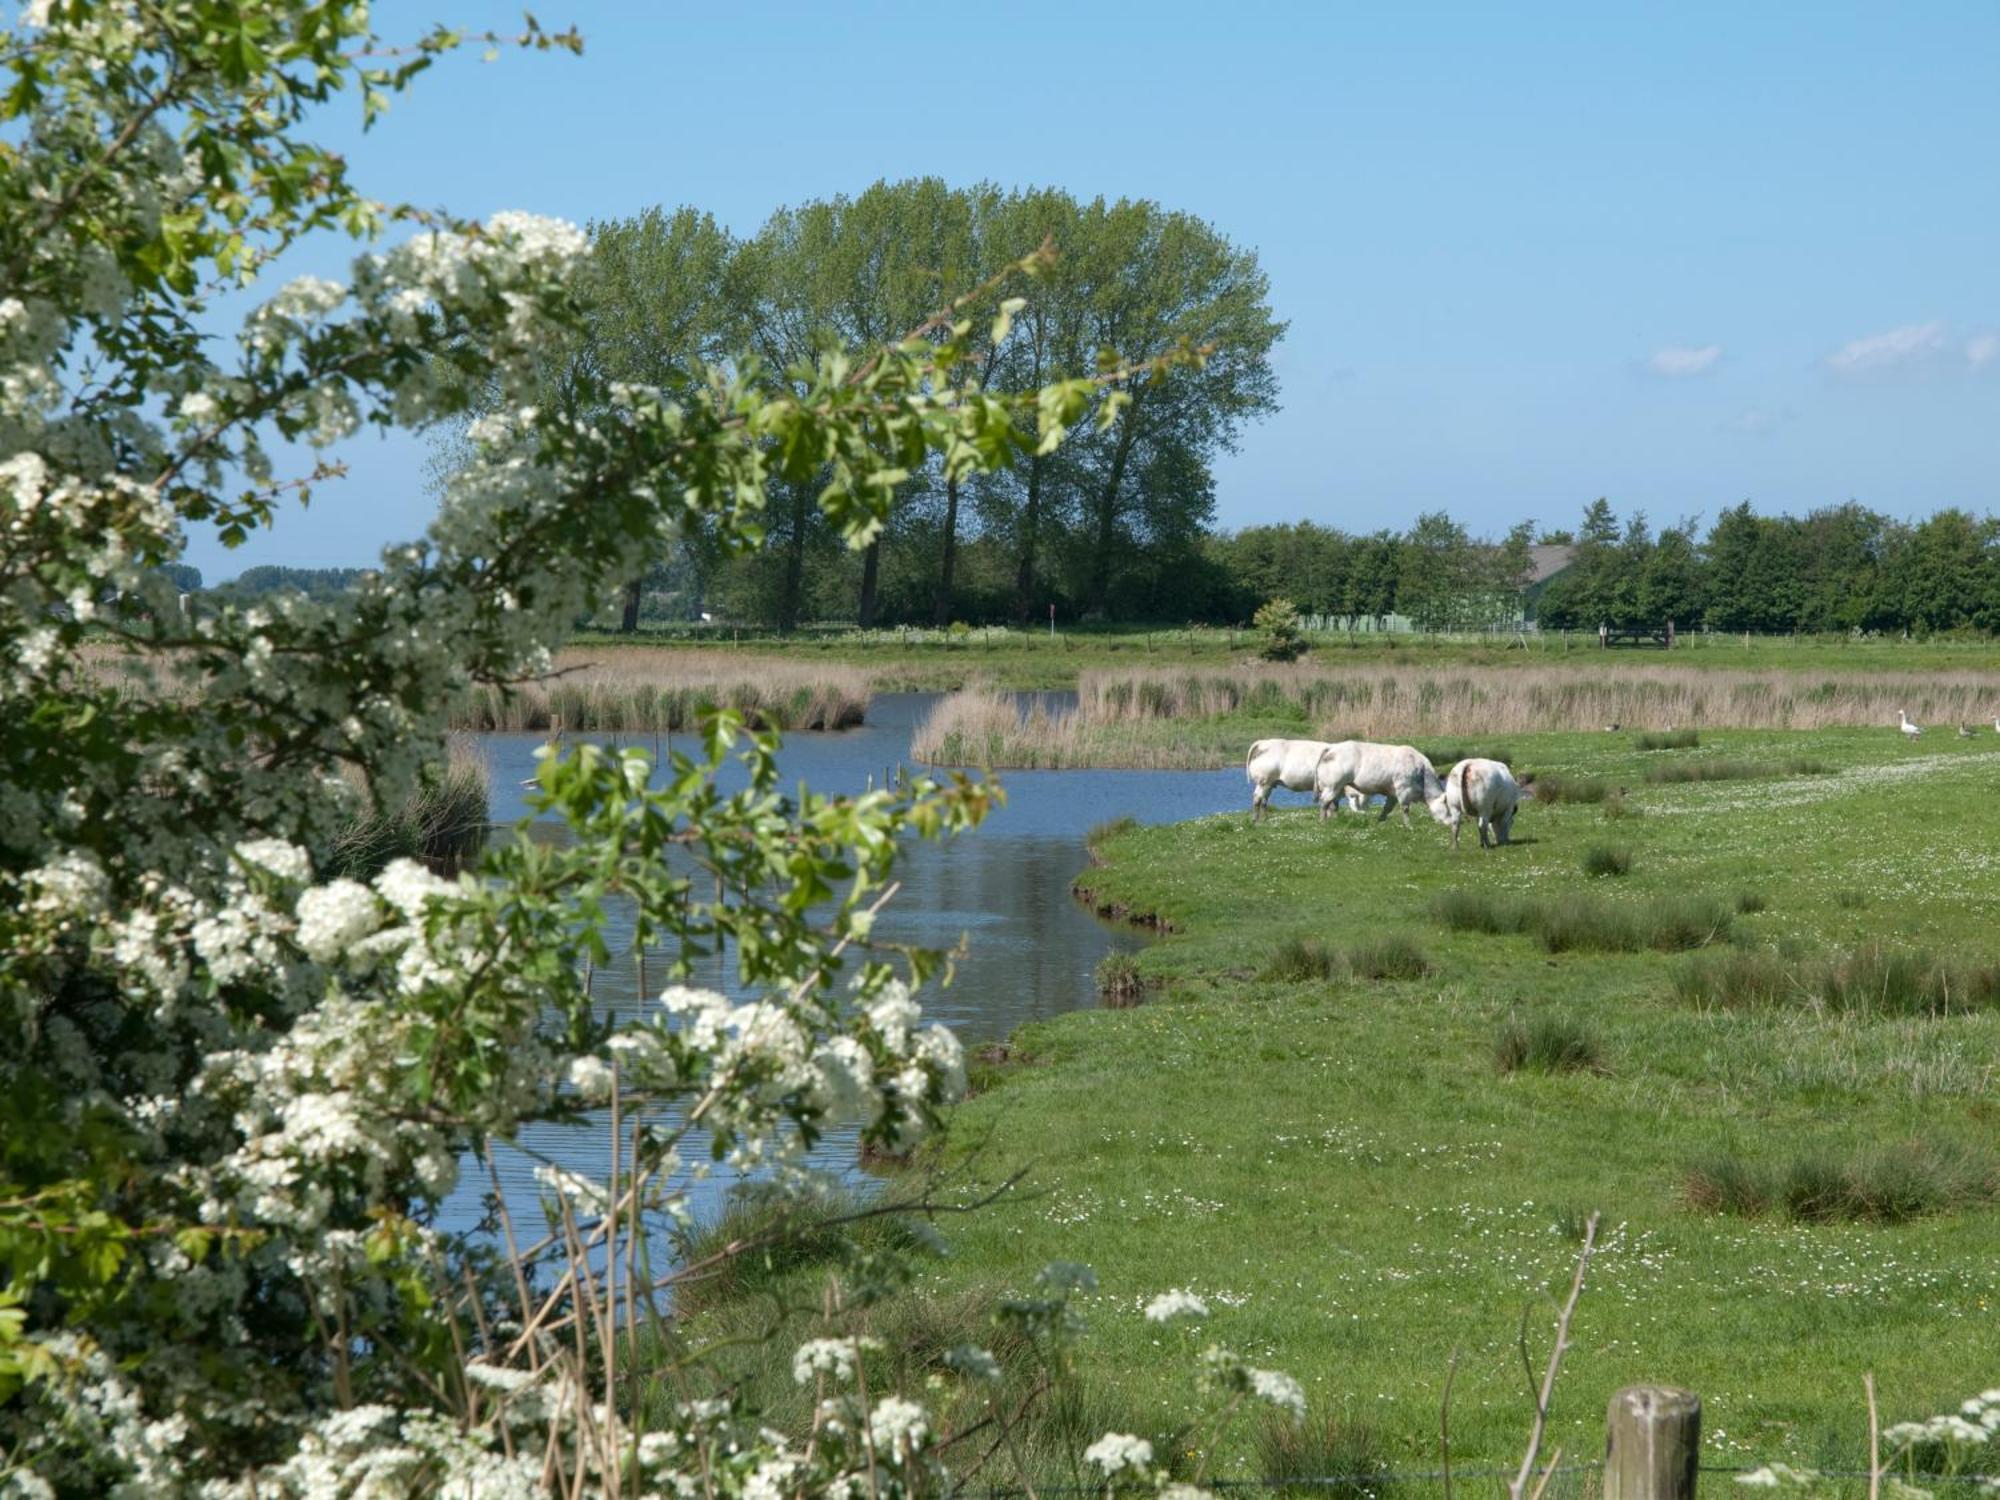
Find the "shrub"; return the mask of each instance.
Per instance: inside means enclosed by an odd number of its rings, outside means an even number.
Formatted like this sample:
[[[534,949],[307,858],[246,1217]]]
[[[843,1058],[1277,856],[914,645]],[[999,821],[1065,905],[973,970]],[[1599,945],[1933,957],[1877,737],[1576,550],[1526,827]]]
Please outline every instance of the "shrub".
[[[1300,617],[1292,600],[1280,597],[1269,600],[1256,611],[1252,621],[1253,627],[1265,637],[1258,653],[1266,660],[1287,662],[1294,660],[1306,650]]]
[[[1641,751],[1655,751],[1698,747],[1700,740],[1698,731],[1691,729],[1658,732],[1646,732],[1636,735],[1634,740],[1635,748]]]
[[[1137,962],[1132,954],[1121,952],[1113,952],[1106,955],[1096,966],[1095,977],[1100,1004],[1109,1009],[1132,1008],[1143,1001],[1145,985],[1139,973]]]
[[[1623,876],[1629,873],[1632,865],[1632,855],[1628,848],[1596,844],[1586,851],[1581,862],[1584,873],[1592,877],[1613,876]]]
[[[1430,972],[1431,966],[1421,949],[1405,936],[1390,936],[1349,949],[1346,956],[1347,965],[1354,977],[1369,980],[1403,980],[1420,978]]]
[[[1603,1071],[1602,1048],[1598,1037],[1587,1024],[1575,1018],[1558,1014],[1541,1014],[1527,1021],[1512,1016],[1501,1028],[1494,1041],[1495,1064],[1502,1073],[1526,1070],[1552,1073],[1566,1071]]]

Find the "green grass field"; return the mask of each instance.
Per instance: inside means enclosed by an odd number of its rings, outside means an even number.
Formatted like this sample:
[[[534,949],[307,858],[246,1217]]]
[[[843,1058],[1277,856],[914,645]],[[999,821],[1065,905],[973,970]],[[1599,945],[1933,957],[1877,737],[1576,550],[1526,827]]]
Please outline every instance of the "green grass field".
[[[1733,942],[1784,959],[1875,944],[1992,959],[2000,836],[2000,742],[1904,748],[1883,732],[1704,735],[1700,749],[1640,753],[1622,736],[1522,739],[1518,762],[1628,787],[1607,804],[1525,805],[1510,849],[1448,851],[1440,828],[1288,813],[1259,828],[1240,815],[1112,834],[1085,880],[1091,900],[1167,918],[1177,933],[1140,956],[1152,997],[1136,1009],[1083,1012],[1030,1028],[1016,1042],[1027,1058],[959,1112],[953,1139],[982,1147],[974,1176],[1032,1162],[1022,1201],[953,1226],[955,1255],[930,1277],[935,1296],[1019,1282],[1048,1258],[1086,1259],[1100,1276],[1085,1364],[1158,1429],[1172,1428],[1187,1404],[1185,1369],[1138,1310],[1158,1290],[1189,1286],[1215,1307],[1207,1333],[1301,1378],[1314,1404],[1378,1432],[1398,1466],[1426,1467],[1436,1448],[1439,1396],[1454,1347],[1462,1350],[1452,1427],[1467,1463],[1517,1454],[1527,1412],[1517,1341],[1524,1305],[1540,1350],[1586,1214],[1603,1214],[1603,1233],[1558,1402],[1555,1436],[1574,1454],[1595,1454],[1608,1393],[1633,1380],[1683,1383],[1708,1402],[1707,1456],[1721,1463],[1785,1458],[1850,1466],[1866,1452],[1861,1375],[1875,1372],[1889,1420],[1947,1410],[2000,1375],[2000,1215],[1986,1199],[2000,1126],[2000,1009],[1932,1015],[1825,1014],[1804,994],[1736,1010],[1677,999],[1672,976],[1702,954],[1550,952],[1533,936],[1451,931],[1431,914],[1439,892],[1529,895],[1570,907],[1712,898],[1726,907]],[[1842,1170],[1883,1151],[1877,1174],[1949,1169],[1970,1196],[1916,1202],[1908,1222],[1802,1218],[1776,1205],[1751,1218],[1691,1207],[1690,1186],[1721,1163],[1778,1173]],[[1775,768],[1803,756],[1826,768],[1818,774],[1658,785],[1644,779],[1661,762],[1714,757]],[[1559,1036],[1582,1034],[1595,1065],[1502,1072],[1496,1058],[1536,1022]],[[1424,978],[1378,981],[1346,977],[1348,951],[1400,936],[1421,951]],[[1332,978],[1264,979],[1291,939],[1333,950]],[[1586,854],[1608,844],[1629,854],[1629,874],[1587,876]]]
[[[1078,672],[1090,667],[1224,666],[1253,655],[1258,638],[1252,631],[1222,627],[1151,628],[1114,625],[1064,627],[1053,637],[1043,628],[974,627],[964,631],[861,631],[846,627],[804,629],[787,636],[730,627],[643,629],[633,636],[599,632],[580,632],[570,644],[595,650],[653,646],[691,647],[739,658],[766,656],[792,663],[816,660],[848,663],[867,669],[877,690],[950,690],[977,680],[1020,691],[1073,688]],[[1926,642],[1841,636],[1749,637],[1684,633],[1675,651],[1623,646],[1603,652],[1591,637],[1531,636],[1526,648],[1510,636],[1315,635],[1306,662],[1314,665],[1390,661],[1440,665],[1463,663],[1570,665],[1593,670],[1615,662],[1832,672],[2000,670],[2000,639],[1941,637]]]

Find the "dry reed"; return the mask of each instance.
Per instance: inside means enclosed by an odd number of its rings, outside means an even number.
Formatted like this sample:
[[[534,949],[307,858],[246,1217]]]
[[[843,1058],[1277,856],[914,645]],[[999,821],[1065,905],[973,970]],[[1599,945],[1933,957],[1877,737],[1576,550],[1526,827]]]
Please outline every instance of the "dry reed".
[[[1268,712],[1293,716],[1302,710],[1326,737],[1400,738],[1421,735],[1491,734],[1603,729],[1606,725],[1798,729],[1895,724],[1899,708],[1923,724],[1991,723],[2000,705],[2000,673],[1867,673],[1832,678],[1788,671],[1731,671],[1671,666],[1634,666],[1621,658],[1615,672],[1583,667],[1413,667],[1376,663],[1337,671],[1310,665],[1242,665],[1226,671],[1091,669],[1079,674],[1079,715],[1084,726]]]
[[[868,674],[860,668],[819,662],[796,664],[763,656],[742,661],[719,660],[713,652],[623,649],[606,652],[564,651],[557,656],[554,677],[504,689],[483,685],[471,689],[453,709],[452,727],[473,730],[533,731],[547,729],[558,719],[564,729],[582,732],[642,732],[695,729],[700,715],[718,708],[735,709],[757,727],[791,730],[840,730],[862,723],[871,697]]]
[[[1693,726],[1809,730],[1840,726],[1894,726],[1899,708],[1931,723],[1991,722],[2000,703],[2000,673],[1874,674],[1830,678],[1785,671],[1728,671],[1672,666],[1629,666],[1621,659],[1616,672],[1580,667],[1418,667],[1367,665],[1339,671],[1307,665],[1244,664],[1230,670],[1088,669],[1080,674],[1076,709],[1056,712],[986,685],[973,685],[940,701],[913,737],[912,757],[923,763],[1011,768],[1215,768],[1235,758],[1209,735],[1175,736],[1171,725],[1197,726],[1233,715],[1307,722],[1290,733],[1329,739],[1399,740],[1424,736],[1601,730],[1608,725],[1689,726],[1674,737],[1693,740]],[[1677,766],[1658,768],[1656,779],[1704,774]],[[1535,789],[1551,801],[1558,794],[1552,783]],[[1818,767],[1799,764],[1784,769],[1802,774]]]

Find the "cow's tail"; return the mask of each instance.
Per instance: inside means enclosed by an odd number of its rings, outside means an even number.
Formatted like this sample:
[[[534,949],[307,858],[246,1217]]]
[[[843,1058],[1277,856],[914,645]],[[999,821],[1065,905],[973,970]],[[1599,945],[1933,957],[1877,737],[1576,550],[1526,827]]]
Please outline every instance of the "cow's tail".
[[[1470,757],[1459,766],[1460,775],[1461,813],[1470,808],[1469,791]]]

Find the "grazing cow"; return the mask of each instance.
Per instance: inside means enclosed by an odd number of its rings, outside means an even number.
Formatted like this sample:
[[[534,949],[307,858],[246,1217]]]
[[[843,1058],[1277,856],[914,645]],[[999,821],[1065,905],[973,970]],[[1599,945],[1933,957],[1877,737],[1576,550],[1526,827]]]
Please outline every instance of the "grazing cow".
[[[1451,829],[1452,847],[1458,848],[1462,822],[1468,811],[1476,819],[1482,849],[1488,847],[1489,827],[1498,846],[1510,843],[1512,820],[1522,793],[1508,765],[1492,759],[1467,758],[1445,772],[1442,795],[1431,803],[1432,814]]]
[[[1274,738],[1256,741],[1250,746],[1246,761],[1246,776],[1251,789],[1253,822],[1262,819],[1271,791],[1280,785],[1292,791],[1316,792],[1315,770],[1323,753],[1331,747],[1325,741]]]
[[[1419,801],[1429,804],[1442,794],[1442,785],[1430,761],[1413,747],[1387,745],[1362,741],[1344,741],[1328,746],[1315,769],[1314,787],[1322,818],[1329,816],[1337,803],[1345,797],[1352,806],[1352,794],[1381,795],[1385,799],[1378,821],[1385,821],[1391,810],[1399,810],[1405,827],[1409,826],[1409,804]]]

